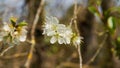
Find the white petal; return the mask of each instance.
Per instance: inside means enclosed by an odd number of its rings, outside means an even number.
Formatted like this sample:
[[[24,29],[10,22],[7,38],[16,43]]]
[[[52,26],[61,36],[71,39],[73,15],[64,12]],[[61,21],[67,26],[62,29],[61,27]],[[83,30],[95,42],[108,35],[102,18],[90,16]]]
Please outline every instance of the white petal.
[[[19,37],[19,39],[22,43],[23,42],[25,41],[27,36],[25,35],[23,35]]]
[[[58,24],[59,22],[57,18],[56,17],[52,17],[52,21],[51,22],[55,24]]]
[[[66,38],[66,43],[69,44],[70,44],[70,38]]]
[[[10,28],[8,24],[4,24],[3,29],[6,31],[10,31]]]
[[[27,33],[27,30],[23,28],[22,29],[20,37],[19,35],[19,39],[22,43],[23,42],[25,41],[27,36],[26,37]]]
[[[65,28],[66,29],[65,25],[61,24],[59,24],[57,28],[57,32],[60,34],[64,34],[66,32]]]
[[[45,18],[46,22],[46,23],[50,23],[51,19],[51,18],[46,16],[46,20]]]
[[[45,24],[45,29],[50,29],[52,26],[52,24]]]
[[[83,39],[83,37],[78,37],[77,42],[80,46],[81,43],[81,39]]]
[[[53,36],[50,41],[51,44],[54,44],[57,40],[58,39],[54,36]]]
[[[76,45],[80,45],[81,41],[82,38],[77,36],[73,39],[73,44]]]
[[[60,44],[64,44],[62,43],[66,44],[65,40],[63,38],[59,37],[58,39],[58,43]]]
[[[47,30],[45,29],[43,29],[43,34],[42,32],[43,35],[47,33]]]
[[[49,31],[48,33],[47,31],[47,36],[52,36],[56,34],[56,32],[54,31]]]

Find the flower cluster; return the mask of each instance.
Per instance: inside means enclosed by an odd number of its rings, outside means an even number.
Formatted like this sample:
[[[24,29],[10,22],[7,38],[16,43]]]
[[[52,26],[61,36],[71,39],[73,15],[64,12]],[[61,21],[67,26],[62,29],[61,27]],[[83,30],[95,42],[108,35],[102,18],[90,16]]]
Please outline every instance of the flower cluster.
[[[26,36],[27,32],[26,27],[27,23],[23,21],[24,22],[17,23],[17,19],[13,17],[10,18],[10,23],[4,23],[4,25],[2,29],[1,28],[0,37],[0,41],[6,41],[4,42],[9,43],[18,44],[20,42],[24,42],[26,40]]]
[[[73,32],[71,28],[71,26],[67,26],[63,24],[60,24],[57,18],[55,17],[46,17],[45,22],[44,26],[43,24],[44,29],[43,30],[43,34],[48,36],[51,37],[50,42],[51,43],[53,44],[58,41],[59,44],[70,44],[71,42],[75,45],[79,45],[81,42],[81,37],[78,36],[74,33]]]

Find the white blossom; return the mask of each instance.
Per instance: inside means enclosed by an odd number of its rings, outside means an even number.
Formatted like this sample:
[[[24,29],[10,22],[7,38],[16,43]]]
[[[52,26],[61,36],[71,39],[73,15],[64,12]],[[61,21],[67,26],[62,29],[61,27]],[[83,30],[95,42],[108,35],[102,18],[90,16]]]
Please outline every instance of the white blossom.
[[[4,24],[1,30],[0,35],[0,41],[3,41],[7,43],[12,43],[16,44],[20,42],[24,42],[26,39],[27,32],[26,27],[27,26],[23,26],[26,24],[22,22],[22,24],[20,23],[19,25],[15,24],[18,26],[13,26],[13,24],[11,23],[7,24],[9,23],[4,23]]]
[[[81,41],[82,37],[78,36],[74,36],[72,41],[73,43],[76,47],[81,44]]]
[[[61,36],[58,34],[59,35],[52,36],[50,40],[51,43],[53,44],[58,41],[59,44],[66,44],[66,40],[65,37]]]
[[[10,25],[5,22],[3,28],[1,29],[0,36],[0,41],[4,41],[3,40],[4,37],[10,35],[8,34],[12,34],[10,33],[14,30],[11,30],[14,28],[10,27]]]
[[[67,27],[63,24],[59,24],[59,20],[58,22],[57,18],[53,17],[50,18],[46,17],[46,20],[43,31],[43,34],[46,34],[47,36],[51,36],[51,40],[50,41],[52,44],[58,41],[59,44],[64,44],[62,43],[66,44],[70,44],[70,42],[72,35],[72,29],[69,27]]]
[[[62,34],[65,34],[65,29],[66,29],[65,25],[61,24],[57,25],[57,27],[55,31],[54,29],[55,33],[54,36],[53,34],[51,40],[50,41],[52,44],[56,42],[57,40],[59,44],[64,44],[62,43],[66,44],[65,36]]]
[[[65,28],[60,29],[62,30],[58,30],[58,34],[63,37],[65,41],[64,44],[70,44],[70,43],[72,36],[73,33],[71,28],[69,27],[65,27]]]
[[[46,22],[44,26],[44,30],[43,34],[47,34],[47,36],[52,36],[56,34],[56,30],[57,30],[59,25],[59,21],[54,17],[48,18],[47,16],[46,18]]]
[[[24,28],[26,27],[22,28],[21,33],[19,36],[19,40],[22,42],[24,42],[26,40],[27,34],[27,30]]]
[[[24,42],[26,40],[27,34],[26,26],[22,27],[21,27],[19,31],[15,31],[13,35],[16,37],[14,38],[18,38],[16,39],[22,42]],[[16,34],[15,35],[15,33],[16,33]]]
[[[77,36],[75,36],[72,30],[71,26],[67,26],[63,24],[60,24],[57,18],[53,17],[46,17],[45,23],[43,27],[44,27],[43,32],[43,34],[48,36],[51,37],[50,42],[51,43],[53,44],[57,42],[60,44],[70,44],[71,42],[75,45],[79,45],[81,42],[81,37]]]

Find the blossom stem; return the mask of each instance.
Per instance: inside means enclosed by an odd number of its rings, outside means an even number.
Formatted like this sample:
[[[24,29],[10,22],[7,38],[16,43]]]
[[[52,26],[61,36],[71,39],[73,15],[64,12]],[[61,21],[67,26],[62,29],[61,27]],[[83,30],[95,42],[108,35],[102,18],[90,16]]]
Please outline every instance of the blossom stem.
[[[82,58],[80,45],[78,45],[77,50],[78,50],[79,58],[79,64],[80,68],[82,68]]]
[[[77,10],[78,12],[77,5],[77,0],[74,0],[74,12],[73,19],[75,20],[73,20],[75,27],[76,33],[77,31],[78,36],[80,36],[80,33],[77,26],[77,19],[76,21],[77,17]],[[82,68],[82,60],[81,49],[80,45],[77,45],[77,48],[79,56],[79,64],[80,68]]]

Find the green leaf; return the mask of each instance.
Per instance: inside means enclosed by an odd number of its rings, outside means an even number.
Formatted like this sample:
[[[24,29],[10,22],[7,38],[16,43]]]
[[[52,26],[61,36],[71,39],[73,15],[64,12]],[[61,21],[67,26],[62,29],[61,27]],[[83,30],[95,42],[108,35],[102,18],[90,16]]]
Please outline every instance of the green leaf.
[[[95,15],[96,13],[98,17],[99,16],[100,17],[103,13],[101,12],[103,12],[101,8],[101,6],[96,6],[98,7],[93,6],[89,6],[91,7],[88,7],[88,10]]]
[[[28,24],[24,21],[23,21],[19,23],[18,26],[26,26]]]
[[[120,7],[113,7],[107,10],[109,12],[116,12],[114,11],[120,12]]]
[[[93,14],[97,12],[96,8],[94,6],[90,6],[89,8],[88,6],[88,10],[93,13]]]
[[[114,32],[116,28],[115,18],[113,17],[109,17],[107,23],[108,28],[112,34],[113,32],[114,34]]]
[[[16,26],[16,24],[17,18],[13,17],[12,18],[11,16],[10,21],[12,25],[12,26]]]
[[[104,12],[105,14],[105,16],[111,15],[112,12],[113,16],[120,18],[120,7],[113,7],[111,8],[110,8]]]

